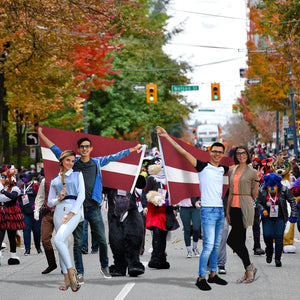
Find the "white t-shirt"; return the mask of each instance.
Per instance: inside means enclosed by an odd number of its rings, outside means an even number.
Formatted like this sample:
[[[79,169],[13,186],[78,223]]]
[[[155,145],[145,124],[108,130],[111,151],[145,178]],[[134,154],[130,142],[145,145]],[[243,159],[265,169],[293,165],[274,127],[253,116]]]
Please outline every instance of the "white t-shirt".
[[[204,162],[197,160],[196,170],[198,171],[199,180],[200,184],[201,198],[201,207],[223,207],[222,192],[223,194],[223,175],[228,171],[229,167],[220,165],[217,168],[208,162]]]

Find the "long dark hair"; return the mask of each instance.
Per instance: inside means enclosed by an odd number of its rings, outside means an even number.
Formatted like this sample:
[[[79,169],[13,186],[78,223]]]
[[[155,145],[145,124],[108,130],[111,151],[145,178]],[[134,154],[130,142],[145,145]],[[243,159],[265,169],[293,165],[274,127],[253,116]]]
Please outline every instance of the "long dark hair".
[[[236,165],[240,163],[239,162],[237,158],[237,155],[236,154],[238,149],[242,149],[245,150],[245,151],[247,155],[247,159],[246,163],[249,164],[252,162],[251,157],[251,156],[247,147],[243,145],[240,145],[236,147],[234,151],[234,157],[233,155],[234,161],[234,162]]]

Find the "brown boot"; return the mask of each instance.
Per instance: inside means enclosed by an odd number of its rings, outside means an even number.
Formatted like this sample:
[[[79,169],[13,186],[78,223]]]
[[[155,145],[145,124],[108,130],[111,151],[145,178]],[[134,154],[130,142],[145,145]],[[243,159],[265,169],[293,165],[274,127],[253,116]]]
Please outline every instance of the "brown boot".
[[[51,272],[57,268],[56,260],[55,257],[53,249],[47,249],[49,250],[45,250],[45,254],[47,259],[48,265],[48,266],[43,272],[42,270],[42,274],[47,274]]]

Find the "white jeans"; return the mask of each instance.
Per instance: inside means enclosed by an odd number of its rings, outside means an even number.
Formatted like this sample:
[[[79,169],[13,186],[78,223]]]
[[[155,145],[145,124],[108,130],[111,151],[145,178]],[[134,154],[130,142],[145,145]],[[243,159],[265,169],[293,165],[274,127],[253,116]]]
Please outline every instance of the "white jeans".
[[[71,268],[72,266],[70,254],[68,248],[68,238],[79,224],[81,217],[80,213],[73,216],[66,224],[61,224],[63,216],[64,216],[70,212],[72,204],[67,204],[62,201],[56,206],[54,214],[54,223],[56,231],[56,234],[54,238],[54,243],[59,253],[60,263],[62,271],[65,275],[67,273],[67,269]]]

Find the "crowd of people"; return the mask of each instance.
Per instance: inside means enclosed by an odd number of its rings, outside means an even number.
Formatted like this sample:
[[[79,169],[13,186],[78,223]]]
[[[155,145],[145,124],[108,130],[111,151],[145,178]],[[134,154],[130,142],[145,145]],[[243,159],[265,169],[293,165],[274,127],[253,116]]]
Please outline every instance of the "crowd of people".
[[[10,247],[10,256],[7,264],[20,264],[20,259],[16,253],[19,232],[23,229],[24,255],[30,255],[32,232],[35,247],[38,254],[43,252],[41,247],[42,243],[48,265],[41,274],[47,274],[58,268],[52,243],[52,237],[59,256],[60,267],[65,281],[58,287],[63,292],[69,288],[76,293],[84,282],[84,269],[82,255],[88,253],[88,225],[91,229],[92,253],[99,253],[100,273],[107,279],[117,276],[138,276],[144,273],[145,267],[139,260],[144,251],[146,229],[151,230],[152,242],[152,251],[148,267],[156,269],[170,269],[170,264],[166,257],[167,237],[170,232],[179,228],[178,211],[183,225],[183,236],[188,258],[194,256],[199,257],[199,268],[196,286],[203,291],[211,290],[211,284],[227,285],[227,281],[216,274],[226,274],[226,243],[240,258],[244,270],[243,274],[236,282],[240,284],[249,284],[255,281],[258,268],[252,263],[245,243],[247,228],[252,226],[254,239],[254,255],[262,255],[266,253],[266,262],[271,263],[275,251],[275,266],[282,267],[281,258],[284,248],[284,232],[287,222],[297,225],[300,232],[300,223],[297,216],[300,211],[300,171],[296,159],[285,158],[283,154],[276,157],[256,157],[244,146],[236,146],[231,153],[233,162],[231,167],[220,164],[225,152],[225,146],[219,142],[213,143],[210,148],[210,158],[208,162],[199,160],[180,146],[163,128],[157,126],[157,134],[168,142],[198,172],[201,197],[182,199],[176,207],[170,202],[166,177],[163,168],[161,157],[157,153],[144,158],[143,166],[133,193],[117,189],[102,187],[101,168],[112,161],[117,161],[133,152],[141,150],[142,145],[138,144],[134,147],[103,157],[91,157],[93,149],[91,140],[85,136],[77,141],[78,157],[72,149],[63,151],[45,136],[40,127],[38,132],[40,137],[51,150],[58,160],[59,173],[50,182],[46,182],[43,171],[37,174],[33,165],[30,171],[23,170],[18,172],[13,165],[3,165],[0,170],[0,246],[7,231]],[[113,257],[113,263],[109,267],[108,248],[101,209],[104,194],[108,202],[108,214],[109,242]],[[73,244],[74,270],[68,246],[68,237],[73,234]],[[229,180],[227,193],[223,194],[223,178],[225,174]],[[262,223],[263,235],[266,248],[262,249],[260,241],[260,223]],[[202,238],[202,251],[198,245]],[[291,207],[288,214],[287,201]],[[0,251],[0,266],[3,258]],[[276,243],[273,251],[273,239]]]

